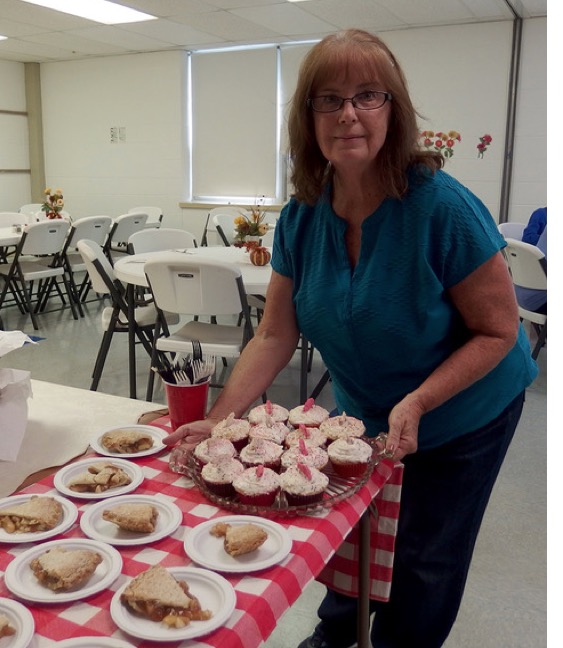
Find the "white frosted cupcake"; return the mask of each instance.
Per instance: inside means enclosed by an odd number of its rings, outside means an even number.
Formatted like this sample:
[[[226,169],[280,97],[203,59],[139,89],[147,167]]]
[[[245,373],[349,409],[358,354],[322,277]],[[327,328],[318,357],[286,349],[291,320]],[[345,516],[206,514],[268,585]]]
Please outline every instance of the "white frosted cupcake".
[[[315,503],[321,501],[329,483],[329,477],[313,467],[302,464],[297,464],[287,469],[280,477],[280,486],[284,494],[289,505],[306,505]]]
[[[292,426],[297,428],[301,423],[308,427],[319,427],[323,421],[329,417],[329,412],[324,408],[315,404],[314,399],[309,398],[305,403],[290,410],[289,415],[289,422]]]
[[[215,461],[211,461],[207,463],[202,467],[201,474],[202,479],[211,492],[223,497],[233,497],[235,493],[232,483],[234,479],[244,471],[244,467],[240,461],[232,458],[226,458]]]
[[[282,446],[271,441],[260,439],[254,439],[241,450],[239,456],[240,460],[246,468],[262,464],[267,468],[274,470],[278,470],[280,466],[280,460],[283,450]]]
[[[234,457],[236,453],[236,450],[232,442],[227,439],[213,437],[204,440],[195,446],[194,451],[194,455],[201,465],[203,465],[211,461],[217,461],[221,459],[229,459]]]
[[[281,466],[286,469],[299,463],[313,467],[321,471],[327,465],[329,460],[327,451],[317,446],[307,445],[302,438],[298,444],[294,445],[283,453],[281,457]]]
[[[288,419],[289,413],[287,409],[280,405],[271,403],[268,399],[266,403],[256,406],[249,411],[248,418],[249,422],[253,425],[261,424],[268,417],[272,419],[276,422],[286,423]]]
[[[249,433],[249,439],[264,439],[282,445],[286,437],[289,432],[289,428],[281,421],[277,422],[267,416],[264,422],[251,426]]]
[[[240,502],[243,504],[259,506],[270,506],[274,504],[277,495],[279,491],[279,474],[272,470],[260,465],[245,470],[233,480],[233,486],[238,496]]]
[[[372,456],[373,451],[371,446],[363,440],[352,437],[338,439],[329,444],[327,450],[331,463],[336,473],[344,477],[355,477],[363,474]]]
[[[327,440],[327,436],[320,428],[308,427],[301,423],[298,428],[288,433],[285,438],[284,443],[288,447],[298,444],[301,439],[308,445],[321,447],[325,445]]]
[[[326,434],[328,439],[333,441],[340,438],[355,437],[360,437],[364,434],[366,429],[364,423],[359,419],[349,416],[344,411],[340,416],[330,417],[321,423],[320,430]]]
[[[230,413],[228,417],[224,419],[215,425],[211,432],[211,436],[215,438],[223,438],[229,440],[235,447],[237,451],[240,451],[246,444],[248,440],[248,435],[250,428],[250,424],[247,420],[241,419],[236,419],[234,413]]]

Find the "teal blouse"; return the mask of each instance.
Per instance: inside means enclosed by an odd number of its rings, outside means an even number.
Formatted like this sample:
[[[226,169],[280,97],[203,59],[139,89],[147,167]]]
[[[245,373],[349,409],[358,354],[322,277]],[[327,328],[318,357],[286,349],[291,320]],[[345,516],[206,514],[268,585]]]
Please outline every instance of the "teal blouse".
[[[408,193],[401,200],[388,198],[363,222],[361,248],[357,266],[352,270],[345,246],[346,222],[333,212],[329,198],[329,189],[313,208],[292,199],[283,209],[275,234],[272,263],[274,271],[293,279],[293,298],[299,328],[320,353],[330,373],[338,410],[365,420],[369,436],[387,430],[387,418],[392,407],[408,393],[418,387],[431,372],[464,343],[469,334],[446,292],[499,251],[505,244],[488,210],[476,196],[444,171],[432,175],[411,174]],[[430,448],[477,429],[493,420],[537,376],[537,366],[531,358],[527,337],[521,326],[517,343],[509,353],[489,374],[422,418],[419,431],[419,449]]]

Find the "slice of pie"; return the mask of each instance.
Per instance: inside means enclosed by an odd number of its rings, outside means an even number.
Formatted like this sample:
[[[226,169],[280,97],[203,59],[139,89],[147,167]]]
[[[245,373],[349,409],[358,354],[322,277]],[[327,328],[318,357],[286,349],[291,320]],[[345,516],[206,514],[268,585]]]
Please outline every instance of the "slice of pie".
[[[123,503],[103,510],[102,515],[103,519],[113,523],[125,530],[134,532],[147,533],[151,533],[155,531],[158,515],[158,511],[154,506],[144,503]]]
[[[77,492],[87,492],[100,493],[104,491],[131,483],[131,479],[125,470],[119,467],[110,463],[97,463],[89,466],[87,471],[78,475],[67,483],[67,487],[71,490]]]
[[[147,432],[142,432],[138,430],[126,428],[118,430],[111,431],[104,434],[101,439],[101,443],[108,451],[116,453],[138,453],[152,448],[154,444],[153,436]]]
[[[264,529],[257,525],[252,523],[233,526],[222,522],[219,522],[211,528],[210,533],[216,537],[220,537],[224,536],[224,547],[226,552],[232,556],[237,556],[249,553],[258,549],[268,538],[268,534]]]
[[[163,567],[156,565],[141,573],[130,582],[121,595],[121,601],[132,610],[149,619],[156,622],[163,622],[170,627],[181,628],[187,625],[192,621],[207,620],[211,618],[212,614],[209,610],[202,610],[199,600],[189,592],[189,586],[183,581],[178,581]]]
[[[0,638],[11,636],[15,634],[16,630],[11,624],[9,618],[3,614],[0,614]]]
[[[31,533],[47,531],[54,528],[61,522],[63,515],[63,507],[58,501],[51,497],[45,496],[32,496],[30,499],[22,504],[0,509],[0,527],[4,529],[7,533]]]
[[[67,591],[85,583],[94,573],[97,567],[104,560],[99,553],[86,549],[68,550],[62,547],[54,547],[31,561],[30,567],[41,585],[55,591]]]

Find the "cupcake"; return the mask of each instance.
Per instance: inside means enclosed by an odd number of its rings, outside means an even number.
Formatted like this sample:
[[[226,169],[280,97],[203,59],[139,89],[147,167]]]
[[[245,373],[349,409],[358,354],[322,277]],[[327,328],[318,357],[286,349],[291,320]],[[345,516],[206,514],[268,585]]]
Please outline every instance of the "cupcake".
[[[315,405],[313,398],[309,398],[305,403],[290,410],[288,419],[290,424],[294,427],[298,427],[300,423],[308,427],[319,427],[322,422],[329,417],[329,412],[321,406]]]
[[[335,472],[344,477],[354,477],[362,475],[366,469],[372,455],[372,447],[367,443],[360,439],[352,437],[338,439],[329,444],[327,448],[328,455]]]
[[[248,440],[248,435],[250,428],[250,424],[248,421],[241,419],[236,419],[234,413],[230,413],[228,417],[224,419],[215,425],[211,432],[211,436],[215,438],[221,438],[226,439],[232,442],[236,450],[239,451],[245,446]]]
[[[282,445],[284,442],[285,438],[289,432],[289,428],[282,422],[277,422],[272,419],[273,418],[266,416],[264,422],[251,426],[249,433],[249,439],[264,439]]]
[[[285,495],[287,503],[291,506],[298,505],[305,505],[317,503],[323,499],[323,495],[329,483],[329,479],[327,475],[312,467],[299,463],[287,469],[280,477],[280,486],[282,491]]]
[[[330,417],[321,423],[320,430],[326,434],[329,441],[333,441],[340,438],[355,437],[361,437],[364,433],[366,429],[364,423],[359,419],[349,416],[348,417],[344,411],[343,414],[335,417]]]
[[[303,439],[307,445],[322,447],[326,444],[327,438],[326,434],[319,428],[307,427],[303,424],[300,424],[298,428],[288,433],[285,438],[284,442],[287,448],[299,443],[299,440]]]
[[[246,468],[257,466],[261,464],[273,470],[279,470],[280,464],[280,459],[283,452],[283,447],[273,442],[262,439],[254,439],[241,450],[239,456],[241,461]]]
[[[217,461],[221,459],[230,459],[234,457],[236,453],[236,450],[232,442],[227,439],[213,437],[204,440],[195,446],[194,451],[194,455],[201,466],[211,461]]]
[[[327,451],[317,446],[307,445],[303,439],[300,439],[298,444],[294,445],[283,453],[281,457],[281,464],[282,468],[286,469],[297,464],[304,464],[315,468],[321,471],[328,463],[328,455]]]
[[[233,486],[233,480],[244,471],[244,467],[241,462],[233,458],[225,458],[214,461],[208,461],[202,468],[201,473],[201,477],[204,483],[211,492],[222,497],[233,497],[235,493]]]
[[[261,506],[272,506],[279,491],[279,480],[280,476],[276,472],[261,465],[246,469],[233,480],[233,487],[241,503],[250,505]]]
[[[288,419],[289,413],[287,409],[279,405],[270,403],[272,402],[268,400],[263,404],[255,407],[250,410],[248,416],[248,420],[253,426],[263,422],[267,416],[274,420],[272,421],[286,423]]]

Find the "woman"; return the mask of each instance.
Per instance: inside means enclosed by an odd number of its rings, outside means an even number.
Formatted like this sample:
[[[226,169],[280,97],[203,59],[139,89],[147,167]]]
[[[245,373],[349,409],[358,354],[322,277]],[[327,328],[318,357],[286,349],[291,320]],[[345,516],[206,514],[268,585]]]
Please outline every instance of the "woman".
[[[276,229],[272,264],[273,270],[263,320],[205,421],[187,425],[169,438],[169,444],[186,434],[191,445],[207,434],[213,424],[233,411],[239,417],[264,392],[293,355],[301,330],[320,352],[330,373],[338,410],[365,420],[369,436],[388,429],[387,450],[405,466],[390,602],[373,604],[372,641],[379,648],[438,647],[446,640],[458,610],[474,544],[488,498],[521,412],[525,388],[537,375],[525,335],[520,328],[513,288],[502,254],[503,240],[483,203],[442,170],[441,154],[419,150],[416,116],[401,68],[389,50],[377,37],[359,30],[349,30],[326,38],[310,50],[302,65],[288,123],[295,195],[284,209]],[[301,642],[301,648],[341,648],[355,643],[356,599],[329,590],[319,610],[321,621],[313,636]]]

